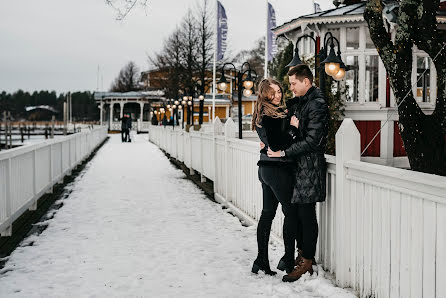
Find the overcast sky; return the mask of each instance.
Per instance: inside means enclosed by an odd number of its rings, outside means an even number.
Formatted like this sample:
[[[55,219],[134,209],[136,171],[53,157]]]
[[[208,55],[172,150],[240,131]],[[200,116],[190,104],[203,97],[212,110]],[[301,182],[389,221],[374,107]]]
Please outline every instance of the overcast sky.
[[[136,6],[124,21],[116,21],[116,12],[105,4],[105,0],[0,0],[0,91],[14,92],[19,89],[27,91],[42,90],[55,90],[59,92],[93,90],[107,90],[123,65],[134,60],[141,70],[147,70],[150,66],[147,60],[147,55],[152,55],[161,49],[164,41],[180,22],[188,9],[196,7],[202,0],[148,0],[149,6],[146,10]],[[228,47],[233,54],[243,49],[251,49],[255,41],[265,33],[266,0],[221,0],[228,17]],[[269,0],[276,11],[277,26],[296,17],[313,12],[313,0]],[[318,0],[323,10],[334,7],[331,0]],[[99,65],[101,79],[97,80]],[[211,5],[215,5],[215,0],[210,0]]]

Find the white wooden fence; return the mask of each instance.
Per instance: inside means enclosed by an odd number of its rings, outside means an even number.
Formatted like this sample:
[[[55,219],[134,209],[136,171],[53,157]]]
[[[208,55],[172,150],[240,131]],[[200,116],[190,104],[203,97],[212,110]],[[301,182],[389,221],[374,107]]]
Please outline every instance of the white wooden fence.
[[[68,136],[59,137],[36,144],[28,145],[5,151],[0,152],[0,232],[2,236],[10,236],[12,223],[27,210],[36,210],[37,204],[37,200],[45,193],[52,190],[53,185],[63,180],[64,176],[70,173],[70,171],[90,155],[90,154],[107,136],[107,127],[99,127],[90,131],[86,131]]]
[[[338,286],[355,288],[361,297],[402,297],[406,298],[433,297],[446,298],[446,177],[427,174],[362,162],[360,161],[360,138],[358,130],[351,119],[345,119],[336,136],[336,156],[325,156],[328,164],[326,202],[318,204],[319,233],[317,259],[327,270],[335,274]],[[257,163],[259,156],[259,142],[235,139],[236,126],[230,118],[223,127],[217,117],[211,132],[185,132],[177,128],[153,126],[149,127],[149,140],[194,171],[198,171],[204,177],[214,181],[215,198],[248,223],[256,223],[261,214],[262,202],[261,186],[257,176]],[[283,215],[278,212],[272,228],[274,235],[281,238]]]

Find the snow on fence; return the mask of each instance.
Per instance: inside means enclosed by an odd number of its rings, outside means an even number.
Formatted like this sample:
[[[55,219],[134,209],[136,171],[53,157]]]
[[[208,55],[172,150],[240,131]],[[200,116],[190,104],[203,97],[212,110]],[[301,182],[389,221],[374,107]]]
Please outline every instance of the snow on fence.
[[[352,119],[345,119],[336,136],[336,156],[325,155],[328,165],[327,178],[327,201],[316,206],[319,222],[319,234],[317,258],[325,269],[335,274],[337,285],[344,287],[351,287],[358,291],[361,297],[446,297],[446,177],[433,175],[368,163],[360,161],[360,135]],[[149,140],[194,171],[198,171],[204,179],[209,177],[214,183],[215,198],[247,222],[256,223],[261,214],[262,202],[261,186],[257,176],[257,163],[259,156],[259,142],[236,139],[236,126],[230,118],[223,126],[217,118],[210,132],[186,132],[178,128],[155,126],[149,127]],[[281,237],[283,214],[278,211],[272,229],[276,237]]]
[[[5,151],[0,152],[0,232],[1,236],[11,236],[11,231],[12,223],[27,210],[36,210],[37,206],[37,200],[44,194],[52,190],[53,185],[63,180],[63,177],[71,172],[71,170],[88,157],[93,150],[107,137],[107,127],[100,127],[92,130],[40,142],[36,144],[28,145]]]

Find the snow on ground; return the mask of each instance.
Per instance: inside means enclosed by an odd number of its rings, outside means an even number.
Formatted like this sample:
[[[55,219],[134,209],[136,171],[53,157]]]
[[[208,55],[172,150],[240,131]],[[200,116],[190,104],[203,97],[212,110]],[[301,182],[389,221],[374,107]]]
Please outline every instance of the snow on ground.
[[[249,273],[256,254],[255,227],[243,227],[238,219],[224,211],[220,205],[211,201],[179,170],[174,167],[157,147],[146,140],[147,135],[134,136],[133,143],[120,143],[120,135],[112,135],[110,140],[97,154],[74,184],[72,193],[63,201],[64,206],[56,212],[47,229],[39,235],[30,236],[12,254],[0,274],[0,297],[135,297],[286,297],[355,297],[351,292],[335,287],[323,274],[307,276],[295,283],[282,283],[282,272],[273,277]],[[270,264],[275,267],[283,251],[283,247],[276,243],[270,250]]]

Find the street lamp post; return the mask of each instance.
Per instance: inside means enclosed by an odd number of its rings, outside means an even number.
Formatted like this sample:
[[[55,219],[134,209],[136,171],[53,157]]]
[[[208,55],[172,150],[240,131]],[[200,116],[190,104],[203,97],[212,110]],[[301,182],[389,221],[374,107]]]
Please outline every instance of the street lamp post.
[[[193,125],[194,125],[194,104],[193,97],[193,93],[192,91],[192,95],[188,97],[188,104],[190,107],[190,124]]]
[[[201,125],[203,122],[203,118],[204,102],[205,97],[202,93],[201,96],[200,94],[198,98],[199,100],[199,124]]]
[[[222,75],[217,83],[219,89],[223,91],[226,90],[227,85],[227,81],[224,73],[224,69],[226,65],[231,65],[234,70],[236,74],[235,82],[238,90],[238,113],[239,139],[242,139],[242,94],[248,97],[253,93],[252,88],[254,85],[254,81],[251,74],[252,70],[249,63],[245,62],[241,65],[240,70],[237,70],[234,64],[228,62],[223,65],[221,69]],[[247,65],[248,69],[243,72],[244,65]],[[233,95],[232,89],[231,92],[231,100]],[[243,78],[245,74],[246,74],[246,78]]]
[[[319,87],[325,96],[325,83],[326,75],[330,75],[337,81],[341,80],[345,77],[345,73],[348,69],[341,59],[340,45],[339,41],[331,32],[327,32],[324,37],[324,42],[322,47],[319,53]],[[294,56],[292,60],[286,67],[290,67],[298,65],[303,63],[299,57],[298,44],[302,38],[310,38],[314,41],[316,50],[315,57],[316,59],[317,55],[317,44],[316,39],[309,35],[303,35],[297,40],[294,53]],[[336,56],[334,49],[334,40],[337,44],[338,50]],[[315,74],[317,74],[318,65],[316,60],[315,62]],[[327,47],[330,42],[330,50],[327,56]]]
[[[184,124],[185,114],[187,111],[187,116],[188,114],[188,108],[186,98],[188,97],[184,96],[183,95],[183,99],[181,103],[182,109],[182,129],[184,129]]]

